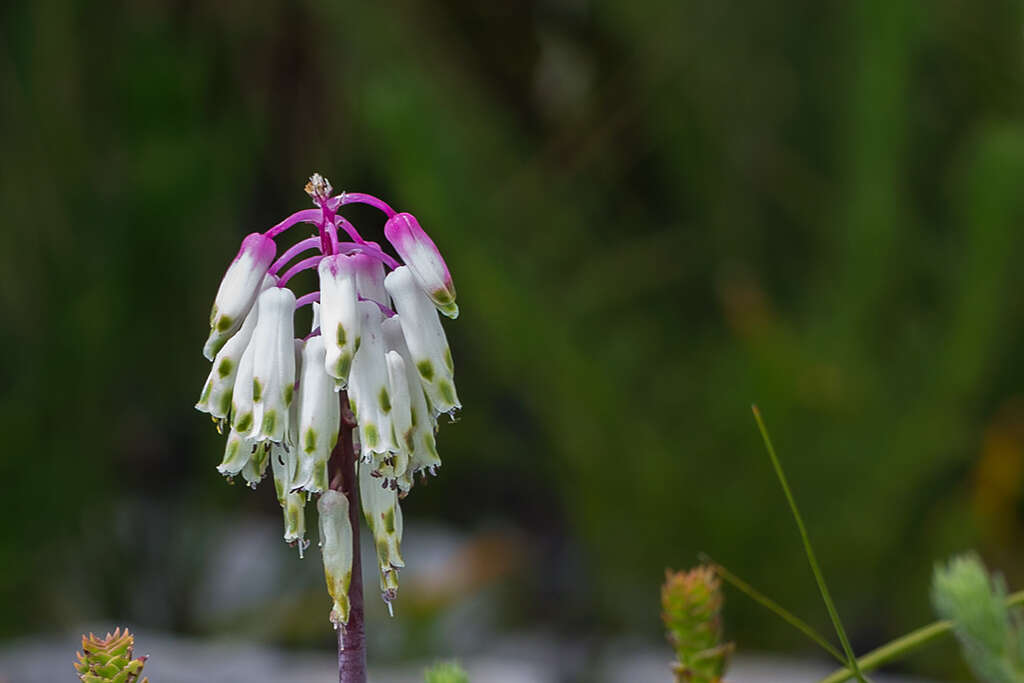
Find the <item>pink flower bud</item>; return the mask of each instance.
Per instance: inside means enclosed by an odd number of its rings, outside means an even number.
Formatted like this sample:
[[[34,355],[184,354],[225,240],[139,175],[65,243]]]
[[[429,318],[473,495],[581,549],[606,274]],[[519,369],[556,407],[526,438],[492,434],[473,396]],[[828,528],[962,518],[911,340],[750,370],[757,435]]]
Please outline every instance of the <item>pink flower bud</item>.
[[[458,316],[458,307],[455,302],[456,292],[447,266],[435,244],[420,226],[416,218],[409,213],[398,213],[388,220],[385,226],[385,235],[394,247],[414,276],[418,284],[442,313],[453,319]]]

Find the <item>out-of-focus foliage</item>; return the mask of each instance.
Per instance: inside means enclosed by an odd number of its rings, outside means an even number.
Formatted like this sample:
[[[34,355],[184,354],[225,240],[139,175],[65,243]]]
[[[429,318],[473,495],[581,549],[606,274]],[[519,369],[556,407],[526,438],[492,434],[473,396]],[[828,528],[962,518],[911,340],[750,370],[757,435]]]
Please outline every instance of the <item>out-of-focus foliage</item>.
[[[712,567],[700,566],[686,572],[675,572],[668,570],[661,591],[662,619],[667,630],[667,638],[676,655],[673,670],[676,680],[682,683],[719,683],[726,669],[727,657],[733,645],[721,643],[723,627],[721,613],[723,598],[721,584]]]
[[[1005,581],[999,576],[990,577],[980,559],[974,553],[952,558],[947,565],[936,565],[932,587],[932,603],[940,617],[951,621],[965,659],[977,677],[987,683],[1017,683],[1024,679],[1024,636],[1018,607],[1013,618],[1007,604],[1007,592]]]
[[[425,673],[425,683],[469,683],[469,679],[466,673],[457,662],[440,662],[429,668]]]
[[[407,0],[379,3],[34,0],[0,8],[0,197],[4,238],[0,256],[0,415],[5,518],[0,543],[0,630],[9,633],[120,614],[183,631],[217,628],[197,617],[196,580],[214,547],[206,530],[219,520],[275,514],[271,497],[241,497],[215,476],[219,441],[192,407],[206,371],[201,352],[211,294],[241,237],[306,204],[301,185],[317,169],[339,188],[372,191],[415,213],[445,254],[460,294],[461,322],[450,330],[464,410],[459,429],[442,433],[443,473],[413,504],[416,518],[434,517],[469,531],[505,525],[522,531],[528,551],[508,627],[544,625],[598,639],[640,629],[655,638],[659,627],[650,596],[664,566],[688,564],[703,549],[817,626],[828,625],[747,409],[755,399],[766,413],[854,645],[874,645],[923,619],[932,558],[974,543],[1018,584],[1024,576],[1024,415],[1024,268],[1022,9],[1018,1],[870,0],[854,3],[535,0],[513,3]],[[739,642],[791,648],[800,641],[747,601],[734,600],[729,618]],[[317,621],[318,602],[298,617],[264,620],[281,626]],[[379,215],[353,210],[348,216],[367,231]]]

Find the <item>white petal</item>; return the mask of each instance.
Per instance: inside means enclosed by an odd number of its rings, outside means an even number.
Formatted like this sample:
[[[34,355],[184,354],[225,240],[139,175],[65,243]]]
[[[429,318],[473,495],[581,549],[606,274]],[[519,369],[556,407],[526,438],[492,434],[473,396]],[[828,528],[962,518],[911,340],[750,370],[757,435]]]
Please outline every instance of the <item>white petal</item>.
[[[294,294],[287,288],[273,287],[262,293],[258,299],[259,315],[252,341],[254,348],[253,373],[253,395],[256,438],[278,443],[285,442],[289,433],[289,412],[294,396],[295,374],[295,352],[293,323],[295,300]]]
[[[353,257],[341,254],[323,258],[318,267],[321,297],[320,308],[320,326],[326,349],[325,366],[327,373],[336,380],[338,387],[345,388],[348,382],[353,359],[360,342],[360,331]]]
[[[394,302],[409,351],[432,407],[439,413],[449,413],[461,407],[454,385],[454,368],[449,347],[436,308],[419,287],[408,268],[403,266],[389,273],[386,279],[386,286]]]
[[[317,503],[321,546],[326,580],[328,591],[334,601],[329,620],[336,624],[348,624],[349,608],[348,592],[351,580],[353,557],[353,545],[352,530],[349,517],[349,507],[347,498],[339,492],[327,489],[320,497]]]

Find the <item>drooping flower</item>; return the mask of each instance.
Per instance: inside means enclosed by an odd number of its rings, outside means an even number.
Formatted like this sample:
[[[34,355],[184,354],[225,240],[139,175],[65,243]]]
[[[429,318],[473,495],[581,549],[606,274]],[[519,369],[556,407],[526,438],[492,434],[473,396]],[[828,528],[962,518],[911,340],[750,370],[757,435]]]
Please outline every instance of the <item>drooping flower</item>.
[[[362,461],[371,463],[376,455],[381,455],[397,449],[392,441],[390,393],[381,325],[382,314],[377,305],[367,301],[357,303],[360,315],[361,343],[353,362],[348,391],[349,401],[357,422],[362,451]]]
[[[307,340],[303,353],[302,372],[299,384],[299,418],[297,448],[299,455],[299,466],[294,485],[310,492],[318,493],[328,489],[328,460],[337,442],[340,428],[340,412],[338,406],[338,395],[334,390],[332,379],[324,370],[325,347],[323,334]]]
[[[378,566],[382,579],[382,590],[385,601],[389,603],[396,597],[397,585],[397,571],[405,566],[400,550],[403,528],[403,518],[396,491],[373,475],[372,467],[365,463],[358,465],[360,498],[364,515],[374,540],[378,561]]]
[[[351,581],[353,560],[353,535],[349,515],[349,502],[343,493],[332,490],[325,490],[317,502],[319,518],[320,539],[327,589],[333,600],[330,619],[335,625],[348,623],[350,608],[348,593]]]
[[[429,408],[420,377],[411,358],[402,330],[400,316],[395,316],[383,322],[382,327],[386,346],[390,353],[396,353],[402,358],[405,375],[405,387],[409,397],[409,423],[411,434],[399,426],[395,428],[396,442],[405,449],[409,457],[409,464],[405,474],[399,476],[399,484],[403,491],[408,491],[412,484],[411,473],[426,470],[433,471],[442,464],[436,448],[435,436],[436,418]],[[389,380],[393,386],[400,382],[396,374],[393,378],[389,372]],[[396,411],[395,425],[405,424]]]
[[[247,236],[220,284],[211,315],[211,331],[203,352],[213,362],[196,408],[211,415],[220,430],[228,426],[225,449],[217,471],[229,478],[240,475],[254,489],[270,468],[284,519],[284,540],[305,549],[305,503],[316,495],[326,583],[333,602],[330,619],[337,625],[347,623],[354,551],[349,499],[338,488],[341,482],[350,481],[362,491],[362,510],[373,535],[382,595],[390,608],[397,594],[403,521],[399,500],[412,490],[414,472],[435,471],[440,462],[434,441],[438,415],[461,407],[455,392],[451,356],[438,311],[454,318],[458,313],[450,274],[434,243],[411,214],[398,214],[381,200],[361,193],[333,194],[329,181],[316,174],[306,188],[316,208],[299,211],[265,232]],[[404,263],[367,240],[338,211],[354,201],[377,207],[388,216],[385,235]],[[279,253],[274,240],[298,223],[313,223],[318,234],[298,241]],[[319,274],[319,290],[297,297],[288,286],[292,276],[312,268]],[[313,304],[313,331],[303,339],[295,339],[295,310]],[[352,241],[338,240],[342,230]]]
[[[454,385],[454,367],[448,343],[436,309],[418,285],[408,267],[402,266],[387,275],[385,283],[395,305],[406,343],[433,409],[438,413],[449,413],[461,407]]]
[[[347,387],[352,361],[360,340],[359,315],[357,309],[357,295],[354,263],[356,255],[337,254],[323,257],[318,267],[321,300],[320,313],[320,326],[325,348],[325,369],[341,389]]]
[[[204,354],[208,360],[213,360],[216,354],[227,339],[237,331],[260,290],[260,286],[276,253],[276,247],[273,240],[260,233],[252,233],[243,240],[239,252],[228,268],[219,286],[210,315],[210,333],[204,348]]]
[[[254,426],[257,440],[267,440],[277,443],[285,442],[289,425],[289,410],[294,397],[295,369],[294,329],[293,324],[295,297],[289,288],[273,287],[261,293],[258,300],[259,314],[252,340],[253,352],[253,379]]]
[[[227,341],[217,353],[207,380],[196,408],[201,411],[209,413],[213,418],[220,420],[226,419],[230,413],[233,390],[241,358],[248,345],[256,326],[258,310],[254,305],[247,314],[241,328],[232,336]],[[272,285],[272,278],[265,275],[262,290]]]
[[[455,301],[456,293],[448,267],[433,241],[420,226],[416,218],[408,213],[399,213],[389,219],[385,226],[385,235],[405,262],[418,284],[440,311],[452,319],[457,318],[459,310]]]

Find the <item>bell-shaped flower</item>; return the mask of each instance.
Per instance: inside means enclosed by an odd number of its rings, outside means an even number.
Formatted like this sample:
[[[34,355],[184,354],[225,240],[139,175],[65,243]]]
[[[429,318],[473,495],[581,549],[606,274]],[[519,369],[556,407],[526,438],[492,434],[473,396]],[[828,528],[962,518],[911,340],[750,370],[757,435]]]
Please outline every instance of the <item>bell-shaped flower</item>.
[[[233,391],[242,355],[248,346],[255,328],[258,314],[257,307],[253,307],[246,316],[242,326],[224,345],[217,354],[199,400],[195,407],[219,420],[226,419],[231,409]]]
[[[322,492],[328,488],[328,461],[338,439],[340,427],[340,413],[338,393],[334,392],[334,380],[326,374],[324,360],[326,351],[323,334],[309,339],[305,344],[301,366],[301,377],[298,387],[298,429],[297,446],[299,467],[293,486],[311,492]]]
[[[295,296],[288,288],[273,287],[260,294],[258,301],[258,319],[251,343],[254,348],[253,361],[253,380],[254,425],[257,440],[267,440],[277,443],[286,442],[289,431],[289,410],[294,397],[295,373],[294,318]]]
[[[397,475],[400,488],[407,492],[412,485],[411,472],[428,470],[432,472],[442,464],[437,452],[435,438],[436,418],[428,405],[421,379],[413,363],[403,334],[400,314],[382,322],[382,328],[389,358],[393,352],[401,357],[405,378],[405,387],[409,397],[409,431],[402,428],[405,423],[400,411],[396,409],[393,415],[393,423],[397,442],[409,455],[408,472]],[[394,395],[400,391],[395,388],[400,382],[396,372],[391,371],[392,360],[389,364],[389,379]]]
[[[241,325],[244,318],[252,306],[260,290],[261,284],[276,254],[276,246],[273,240],[259,233],[252,233],[243,240],[239,252],[228,268],[219,286],[210,315],[210,334],[204,347],[204,356],[211,361],[226,341]]]
[[[376,547],[379,567],[382,572],[393,572],[405,566],[400,551],[403,527],[402,513],[399,505],[397,493],[379,477],[374,477],[370,466],[360,462],[358,471],[361,506]]]
[[[348,595],[352,575],[353,553],[353,535],[349,515],[349,504],[344,494],[333,490],[325,490],[317,502],[319,521],[320,542],[328,591],[333,601],[330,619],[335,625],[348,623],[350,605]]]
[[[271,443],[269,449],[276,494],[284,515],[284,540],[288,543],[298,543],[301,558],[305,545],[305,523],[304,510],[307,495],[301,492],[293,492],[298,471],[298,456],[295,448],[288,446],[284,443]],[[295,441],[298,421],[297,404],[293,403],[290,408],[289,435],[287,442],[291,443]],[[295,339],[294,346],[297,354],[302,352],[303,342]]]
[[[392,438],[391,415],[391,402],[384,345],[381,327],[382,314],[376,304],[362,300],[358,304],[362,340],[353,362],[348,391],[350,406],[356,418],[361,446],[361,456],[364,462],[372,462],[375,454],[383,454],[397,450]]]
[[[255,347],[251,340],[240,357],[231,399],[231,419],[232,433],[237,433],[238,436],[248,438],[254,436],[254,411],[253,378]]]
[[[267,442],[258,442],[254,440],[248,440],[252,443],[251,450],[251,455],[242,468],[241,473],[242,477],[251,488],[255,489],[265,474],[266,469],[270,459],[270,444]]]
[[[231,427],[228,437],[222,461],[217,468],[218,472],[229,478],[233,477],[238,474],[249,461],[252,455],[256,443],[253,439],[241,436]]]
[[[399,213],[390,218],[385,225],[385,235],[409,268],[418,284],[438,309],[447,316],[454,319],[458,317],[458,307],[455,302],[456,294],[449,270],[434,242],[420,226],[416,218],[409,213]]]
[[[436,310],[431,302],[419,287],[408,267],[402,266],[388,273],[385,284],[392,298],[401,323],[403,334],[411,356],[433,409],[438,413],[450,413],[461,407],[454,385],[454,366],[447,340]]]
[[[320,287],[320,326],[326,353],[324,362],[327,373],[333,378],[339,388],[345,388],[348,383],[352,362],[360,341],[359,315],[357,309],[357,290],[353,256],[338,254],[325,257],[320,261],[318,268]]]

